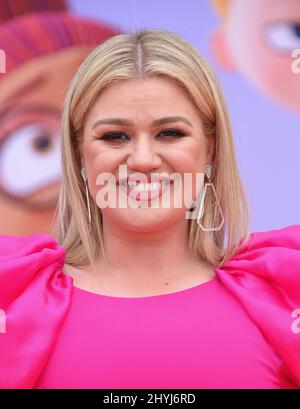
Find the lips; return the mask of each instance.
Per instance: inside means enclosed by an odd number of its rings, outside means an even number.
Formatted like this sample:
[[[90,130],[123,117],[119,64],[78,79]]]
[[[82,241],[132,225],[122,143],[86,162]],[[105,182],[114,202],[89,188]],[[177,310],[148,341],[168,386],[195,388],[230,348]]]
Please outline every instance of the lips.
[[[122,191],[124,191],[127,195],[133,199],[138,200],[151,200],[156,198],[160,196],[169,188],[170,184],[170,179],[166,177],[157,177],[147,178],[147,183],[141,182],[139,178],[132,178],[128,177],[122,179],[118,182]]]
[[[150,176],[141,178],[132,176],[126,177],[121,179],[116,183],[121,185],[127,183],[125,184],[136,183],[147,183],[162,182],[166,183],[166,184],[170,182],[170,178],[165,176],[157,176],[153,175],[151,178]]]

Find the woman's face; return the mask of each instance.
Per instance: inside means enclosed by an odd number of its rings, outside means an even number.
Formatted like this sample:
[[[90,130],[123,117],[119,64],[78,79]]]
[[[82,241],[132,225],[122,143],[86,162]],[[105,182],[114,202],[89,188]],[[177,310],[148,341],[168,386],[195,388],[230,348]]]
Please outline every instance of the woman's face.
[[[186,91],[169,78],[156,76],[151,78],[119,81],[112,84],[101,93],[88,115],[85,122],[80,150],[82,161],[86,169],[89,189],[93,199],[101,209],[104,224],[131,231],[151,231],[158,230],[184,220],[187,210],[183,196],[188,189],[192,190],[192,200],[195,199],[203,182],[204,165],[210,162],[212,151],[212,143],[209,143],[203,132],[201,119],[198,111]],[[119,165],[125,165],[127,175],[130,179],[138,173],[145,177],[154,174],[158,176],[170,176],[175,173],[180,175],[182,182],[182,191],[176,189],[173,181],[162,194],[160,184],[153,185],[152,200],[149,192],[144,199],[134,190],[128,195],[117,182],[124,176],[119,174]],[[104,196],[98,194],[105,184],[99,184],[97,178],[105,172],[116,179],[116,205],[103,208]],[[118,202],[125,199],[129,200],[127,206],[122,208]],[[180,195],[181,201],[177,202],[173,196]],[[200,178],[196,182],[196,173],[201,173]],[[162,204],[162,200],[167,198],[171,199]],[[154,198],[158,191],[159,196]]]

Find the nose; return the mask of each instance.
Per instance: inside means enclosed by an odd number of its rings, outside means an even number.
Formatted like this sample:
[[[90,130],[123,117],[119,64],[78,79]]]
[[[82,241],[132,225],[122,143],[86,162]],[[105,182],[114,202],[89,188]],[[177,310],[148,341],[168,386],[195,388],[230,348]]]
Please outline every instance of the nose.
[[[127,160],[127,166],[132,169],[138,172],[148,172],[154,169],[160,168],[162,161],[156,146],[155,141],[152,141],[148,135],[144,135],[140,137],[132,144],[130,153]]]

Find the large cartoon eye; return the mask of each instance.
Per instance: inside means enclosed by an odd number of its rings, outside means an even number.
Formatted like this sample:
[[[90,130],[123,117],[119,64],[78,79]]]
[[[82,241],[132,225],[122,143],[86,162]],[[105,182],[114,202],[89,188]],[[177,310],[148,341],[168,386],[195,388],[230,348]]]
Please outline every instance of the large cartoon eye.
[[[266,37],[270,46],[274,49],[282,52],[289,53],[293,50],[300,47],[300,22],[275,22],[277,23],[268,24],[266,27]]]
[[[23,197],[34,194],[59,180],[60,176],[60,152],[58,132],[51,124],[37,122],[25,125],[16,129],[6,136],[1,146],[0,155],[0,183],[2,190],[15,197]]]

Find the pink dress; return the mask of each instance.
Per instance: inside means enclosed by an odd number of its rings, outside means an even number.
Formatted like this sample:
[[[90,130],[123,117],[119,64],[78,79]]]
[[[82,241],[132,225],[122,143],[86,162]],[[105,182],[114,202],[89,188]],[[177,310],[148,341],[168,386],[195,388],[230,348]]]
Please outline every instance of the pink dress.
[[[252,233],[249,243],[221,268],[215,268],[216,277],[209,282],[184,290],[168,294],[134,298],[116,297],[96,294],[74,287],[70,276],[62,272],[66,252],[47,234],[36,234],[24,237],[0,236],[0,327],[0,388],[232,388],[300,388],[300,224],[282,229]]]

